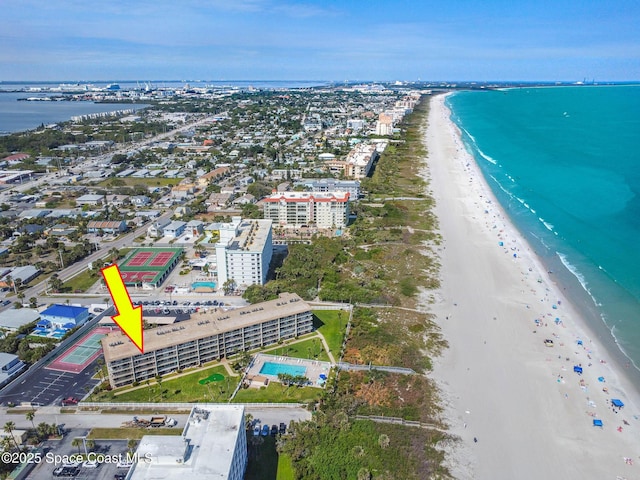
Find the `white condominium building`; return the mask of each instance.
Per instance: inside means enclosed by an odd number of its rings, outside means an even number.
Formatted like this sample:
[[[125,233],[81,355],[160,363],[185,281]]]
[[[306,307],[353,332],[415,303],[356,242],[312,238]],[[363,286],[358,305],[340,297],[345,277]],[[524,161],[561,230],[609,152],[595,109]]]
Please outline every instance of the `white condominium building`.
[[[272,234],[272,220],[243,220],[239,217],[232,217],[232,223],[221,224],[219,229],[220,239],[215,246],[216,252],[218,283],[221,288],[227,280],[233,279],[238,287],[247,287],[253,284],[265,284],[273,251]]]
[[[243,480],[247,464],[247,437],[245,431],[244,407],[240,405],[223,405],[202,404],[193,406],[181,435],[147,435],[143,436],[137,449],[134,462],[126,477],[131,480],[207,480],[211,479],[222,480]]]
[[[319,228],[341,228],[346,226],[349,216],[349,202],[350,194],[345,192],[280,192],[263,199],[264,209],[264,217],[282,226],[298,227],[313,224]]]

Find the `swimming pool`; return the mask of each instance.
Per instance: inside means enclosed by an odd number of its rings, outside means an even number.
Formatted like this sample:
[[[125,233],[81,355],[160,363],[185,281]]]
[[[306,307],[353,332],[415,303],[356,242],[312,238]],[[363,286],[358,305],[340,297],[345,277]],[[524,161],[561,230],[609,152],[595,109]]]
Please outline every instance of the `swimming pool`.
[[[276,376],[281,373],[296,376],[306,376],[306,367],[301,366],[297,365],[291,365],[272,362],[265,362],[260,370],[259,374],[267,375]]]
[[[192,289],[201,288],[205,288],[216,289],[217,284],[215,283],[217,282],[208,282],[198,281],[200,282],[196,282],[192,283]]]
[[[67,330],[61,329],[57,329],[53,331],[50,336],[57,339],[61,339],[67,332]]]

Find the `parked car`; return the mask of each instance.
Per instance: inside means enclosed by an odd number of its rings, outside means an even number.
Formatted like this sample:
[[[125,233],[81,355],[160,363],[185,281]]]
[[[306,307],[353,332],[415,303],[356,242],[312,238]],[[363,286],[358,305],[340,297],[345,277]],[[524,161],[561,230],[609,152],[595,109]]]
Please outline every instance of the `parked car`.
[[[286,424],[281,422],[279,426],[279,433],[281,434],[285,434],[286,432]]]
[[[261,429],[259,424],[256,424],[254,427],[253,432],[253,436],[258,436],[260,435],[260,431]]]
[[[100,465],[99,464],[96,460],[91,460],[93,461],[85,461],[82,465],[83,468],[96,468]]]
[[[274,424],[273,424],[271,428],[271,432],[270,432],[272,437],[275,437],[278,433],[278,426]]]
[[[61,401],[62,406],[77,405],[79,401],[76,397],[68,397],[64,399]]]
[[[261,436],[268,436],[270,431],[270,428],[268,424],[266,424],[262,426]]]

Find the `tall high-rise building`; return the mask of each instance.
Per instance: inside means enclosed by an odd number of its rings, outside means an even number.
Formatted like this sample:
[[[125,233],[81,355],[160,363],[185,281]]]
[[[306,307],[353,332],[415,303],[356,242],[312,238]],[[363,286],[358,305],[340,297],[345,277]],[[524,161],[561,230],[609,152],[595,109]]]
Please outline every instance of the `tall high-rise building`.
[[[224,285],[227,280],[233,279],[238,287],[247,287],[254,284],[265,284],[273,251],[272,234],[272,220],[241,219],[241,217],[232,217],[232,222],[219,225],[220,240],[215,244],[216,253],[218,281],[220,286]]]

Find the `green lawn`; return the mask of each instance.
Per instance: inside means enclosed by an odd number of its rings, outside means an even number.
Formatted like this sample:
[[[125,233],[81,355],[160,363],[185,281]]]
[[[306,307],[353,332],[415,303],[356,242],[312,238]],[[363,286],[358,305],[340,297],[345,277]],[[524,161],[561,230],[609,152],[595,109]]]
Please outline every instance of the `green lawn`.
[[[276,439],[270,436],[264,437],[252,437],[250,432],[248,435],[248,463],[245,475],[245,480],[294,480],[294,473],[291,458],[287,455],[281,455],[277,453],[276,446]]]
[[[85,292],[99,280],[99,274],[97,270],[92,271],[87,269],[83,271],[69,280],[63,284],[63,291],[72,293],[78,291]]]
[[[280,454],[278,457],[277,476],[276,480],[295,480],[295,476],[291,459],[288,455],[284,454]]]
[[[152,381],[151,385],[117,395],[118,390],[92,396],[91,401],[140,402],[157,402],[161,403],[172,402],[222,402],[227,401],[239,381],[240,377],[231,377],[222,365],[206,368],[193,373],[174,378],[166,377],[159,386]],[[205,385],[200,384],[199,381],[217,373],[223,375],[225,379],[219,382],[212,382]],[[127,390],[123,388],[119,391]]]
[[[297,403],[305,403],[319,398],[321,394],[322,390],[314,387],[294,387],[296,386],[287,387],[277,382],[270,382],[268,387],[240,389],[234,399],[232,403]]]
[[[277,349],[265,351],[267,353],[279,356],[287,356],[297,358],[325,361],[329,361],[329,358],[324,348],[320,339],[316,337],[301,342],[280,346]]]
[[[340,350],[343,340],[345,331],[349,316],[349,312],[341,310],[313,310],[314,318],[314,325],[319,332],[323,335],[327,343],[332,354],[337,358],[340,354]]]

